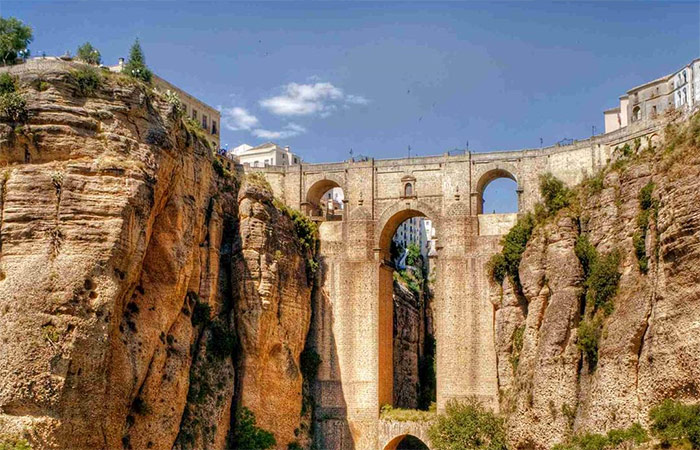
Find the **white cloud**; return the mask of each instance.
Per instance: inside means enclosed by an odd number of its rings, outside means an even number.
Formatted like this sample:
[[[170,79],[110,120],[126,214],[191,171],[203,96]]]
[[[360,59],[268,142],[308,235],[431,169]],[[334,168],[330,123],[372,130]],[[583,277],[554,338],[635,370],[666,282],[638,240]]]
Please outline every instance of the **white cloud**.
[[[292,137],[297,136],[306,132],[307,130],[303,127],[297,124],[289,123],[282,130],[278,131],[274,131],[262,129],[254,129],[251,133],[255,136],[264,139],[286,139]]]
[[[327,116],[340,105],[355,104],[367,104],[368,100],[360,96],[344,94],[343,90],[327,82],[319,82],[311,84],[290,83],[283,87],[284,94],[264,99],[259,102],[262,107],[274,114],[284,116],[298,116],[318,114],[322,116]]]
[[[223,110],[223,120],[226,127],[230,130],[234,131],[249,130],[260,125],[259,120],[245,109],[240,107],[235,107],[231,108],[227,108]]]

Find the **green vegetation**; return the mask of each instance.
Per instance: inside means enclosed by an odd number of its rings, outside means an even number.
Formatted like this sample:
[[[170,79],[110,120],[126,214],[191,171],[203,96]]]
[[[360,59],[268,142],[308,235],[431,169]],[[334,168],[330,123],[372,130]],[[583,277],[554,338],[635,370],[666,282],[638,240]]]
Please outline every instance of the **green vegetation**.
[[[235,422],[231,439],[231,448],[242,449],[251,449],[262,450],[272,448],[277,444],[273,434],[266,430],[257,427],[255,417],[252,411],[245,407],[241,407],[236,414]]]
[[[57,328],[52,324],[47,324],[42,326],[41,334],[44,340],[49,343],[58,343],[61,337],[59,332]]]
[[[77,69],[71,70],[69,75],[71,82],[77,86],[77,93],[81,96],[86,97],[94,94],[100,87],[102,83],[102,79],[101,76],[95,68],[84,66]]]
[[[29,56],[28,46],[33,39],[33,33],[32,28],[14,17],[6,18],[0,17],[0,56],[3,65],[11,65],[16,63],[18,59],[25,58]]]
[[[565,207],[569,206],[572,200],[572,191],[565,186],[563,182],[555,177],[551,173],[547,173],[540,176],[540,192],[544,202],[544,205],[549,216],[552,216]]]
[[[512,366],[514,372],[516,371],[519,363],[519,359],[523,346],[524,337],[525,325],[522,325],[514,330],[511,339],[512,344],[511,355],[509,359]]]
[[[204,302],[200,301],[197,295],[196,299],[191,317],[192,325],[196,327],[200,325],[208,325],[211,320],[211,309],[210,305]]]
[[[20,93],[16,92],[9,92],[0,96],[0,120],[18,123],[23,123],[27,121],[28,117],[28,112],[26,106],[26,101]]]
[[[32,448],[26,439],[21,438],[17,436],[13,436],[5,434],[1,434],[0,437],[0,450],[31,450]]]
[[[509,232],[504,237],[502,241],[503,248],[501,252],[493,256],[489,264],[489,267],[493,280],[500,284],[502,284],[506,276],[510,276],[513,281],[519,286],[519,277],[518,270],[522,255],[531,236],[535,225],[535,221],[533,215],[529,213],[519,218]]]
[[[100,52],[96,48],[92,46],[90,42],[86,42],[77,49],[76,56],[77,59],[86,63],[94,65],[99,65],[101,62],[101,56]]]
[[[473,399],[463,403],[453,401],[447,402],[445,415],[438,415],[436,421],[430,426],[428,434],[435,450],[465,450],[470,449],[507,450],[503,419],[486,409],[477,401]]]
[[[303,448],[299,443],[295,441],[296,442],[290,442],[287,447],[287,450],[303,450]]]
[[[633,234],[633,245],[638,262],[639,269],[643,273],[647,273],[648,269],[648,257],[646,253],[646,240],[650,218],[652,213],[656,216],[658,209],[658,201],[652,198],[653,191],[655,186],[651,181],[640,190],[639,197],[640,211],[637,220],[638,231]]]
[[[12,92],[16,92],[19,88],[18,82],[16,78],[8,73],[4,72],[0,76],[0,95],[4,95]]]
[[[164,94],[165,101],[171,106],[171,116],[177,118],[181,118],[185,115],[185,110],[181,100],[176,92],[174,92],[168,89]]]
[[[688,448],[688,443],[692,449],[700,449],[700,404],[684,404],[676,400],[666,399],[662,403],[651,410],[649,416],[652,421],[651,430],[652,434],[659,439],[662,447],[667,448]]]
[[[152,77],[152,73],[145,64],[145,57],[138,38],[137,38],[131,48],[129,58],[122,71],[129,76],[147,83],[150,83]]]
[[[190,135],[194,136],[195,139],[200,141],[206,148],[212,149],[211,144],[206,135],[204,130],[199,122],[199,121],[187,116],[182,118],[182,122],[185,128]]]
[[[621,275],[618,269],[620,258],[619,252],[614,251],[602,256],[595,257],[590,267],[590,272],[585,280],[586,296],[586,308],[592,307],[593,314],[600,309],[608,316],[613,311],[613,304],[612,300],[617,292],[619,282]]]
[[[420,294],[422,289],[423,283],[423,278],[416,275],[416,271],[412,270],[395,270],[393,273],[393,280],[405,286],[410,290],[416,294]]]
[[[603,322],[601,316],[597,316],[589,319],[583,319],[579,324],[576,344],[579,350],[582,351],[585,356],[590,368],[593,369],[597,366],[598,356],[598,345],[602,332]]]
[[[436,404],[433,402],[428,410],[407,409],[399,408],[395,408],[388,404],[382,405],[380,412],[380,419],[399,422],[423,422],[432,420],[436,418]]]
[[[407,249],[406,264],[412,266],[416,266],[422,263],[422,258],[420,248],[415,242],[408,243]]]
[[[624,429],[612,429],[606,434],[587,433],[574,435],[565,442],[554,446],[552,450],[602,450],[619,448],[623,444],[632,444],[639,445],[649,440],[646,430],[639,423],[635,423],[628,428]]]

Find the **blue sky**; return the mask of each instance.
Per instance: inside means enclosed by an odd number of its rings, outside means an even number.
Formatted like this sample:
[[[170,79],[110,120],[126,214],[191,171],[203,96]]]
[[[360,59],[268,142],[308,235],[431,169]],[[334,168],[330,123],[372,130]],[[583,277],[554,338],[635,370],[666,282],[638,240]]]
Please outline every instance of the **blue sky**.
[[[564,138],[588,138],[593,127],[603,130],[602,110],[613,106],[627,89],[673,71],[700,54],[700,2],[446,2],[192,2],[145,1],[137,2],[77,2],[0,0],[0,15],[17,17],[34,27],[33,53],[62,54],[88,40],[101,50],[105,63],[112,64],[127,52],[135,37],[140,38],[149,66],[163,77],[222,110],[222,143],[233,147],[242,143],[258,144],[270,140],[289,146],[309,162],[346,160],[352,147],[354,154],[382,158],[406,156],[410,144],[412,155],[429,155],[467,146],[474,151],[515,149],[552,144]]]

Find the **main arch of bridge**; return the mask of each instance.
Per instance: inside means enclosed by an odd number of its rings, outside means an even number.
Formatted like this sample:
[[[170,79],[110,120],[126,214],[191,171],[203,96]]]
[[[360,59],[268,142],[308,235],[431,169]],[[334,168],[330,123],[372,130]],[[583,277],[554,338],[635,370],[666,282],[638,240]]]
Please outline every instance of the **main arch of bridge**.
[[[391,268],[387,265],[388,245],[397,225],[409,217],[420,215],[433,219],[437,228],[435,302],[437,381],[437,407],[440,412],[448,400],[475,397],[494,409],[498,408],[497,368],[493,326],[494,308],[490,300],[498,295],[485,270],[486,263],[500,248],[500,239],[515,221],[516,214],[481,215],[481,194],[490,181],[500,177],[512,178],[517,184],[519,211],[530,210],[539,199],[538,176],[549,171],[571,186],[609,161],[614,146],[640,136],[632,134],[618,137],[618,141],[597,144],[593,142],[568,148],[386,160],[373,160],[267,168],[263,170],[276,195],[288,205],[302,210],[314,201],[318,192],[331,186],[341,187],[346,195],[342,221],[320,221],[321,284],[315,306],[318,331],[313,342],[322,359],[317,382],[318,415],[329,418],[320,424],[320,435],[333,437],[320,445],[330,448],[365,450],[383,449],[391,440],[411,430],[389,435],[379,415],[380,405],[391,402],[391,385],[386,364],[390,360],[391,318],[385,290],[391,289]],[[348,421],[343,438],[337,422]]]

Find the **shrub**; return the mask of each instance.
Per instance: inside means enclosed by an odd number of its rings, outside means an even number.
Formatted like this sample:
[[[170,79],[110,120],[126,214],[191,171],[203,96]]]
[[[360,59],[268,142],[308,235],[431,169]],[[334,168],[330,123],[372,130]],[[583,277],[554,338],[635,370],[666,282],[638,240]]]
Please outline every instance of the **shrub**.
[[[86,42],[77,49],[76,56],[77,59],[92,65],[99,65],[101,62],[101,55],[99,51],[88,42]]]
[[[216,318],[210,322],[210,334],[207,345],[207,348],[211,355],[218,359],[223,359],[231,356],[235,348],[236,342],[235,336],[226,323],[220,318]]]
[[[10,92],[0,96],[0,120],[18,123],[23,123],[27,121],[28,117],[28,112],[26,106],[26,101],[18,92]]]
[[[518,219],[516,223],[504,237],[502,241],[503,248],[501,254],[493,257],[489,264],[491,271],[492,278],[498,283],[502,283],[506,275],[510,275],[514,282],[519,286],[519,279],[518,270],[521,258],[534,228],[535,224],[532,214],[526,214]]]
[[[652,434],[658,438],[663,446],[666,447],[676,444],[681,444],[685,441],[689,442],[693,449],[700,449],[700,404],[687,405],[675,400],[666,399],[659,405],[651,409],[649,416],[652,422],[651,428]]]
[[[287,447],[287,450],[303,450],[303,448],[299,443],[295,441],[296,442],[290,442]]]
[[[99,88],[102,82],[101,76],[95,68],[89,67],[82,67],[78,69],[71,70],[70,75],[72,82],[76,85],[78,93],[82,96],[89,96],[94,94]]]
[[[17,436],[2,434],[0,437],[0,450],[31,450],[32,448],[26,439],[21,438]]]
[[[604,256],[595,258],[590,269],[590,273],[585,282],[587,305],[592,305],[592,313],[601,308],[607,316],[613,311],[612,299],[617,292],[619,282],[621,275],[618,270],[618,266],[620,261],[620,255],[616,250]]]
[[[182,102],[177,93],[167,89],[164,95],[166,102],[170,105],[171,109],[170,114],[174,117],[178,118],[183,116],[185,112]]]
[[[152,72],[147,67],[145,63],[145,57],[138,38],[137,38],[131,48],[129,58],[123,68],[123,72],[132,77],[150,84],[152,77]]]
[[[250,449],[263,450],[271,448],[277,444],[273,434],[266,430],[257,427],[255,417],[252,411],[245,407],[241,407],[237,412],[232,435],[232,447],[239,449]]]
[[[2,95],[13,92],[17,91],[19,87],[18,84],[17,79],[8,73],[4,72],[5,73],[0,74],[0,95]]]
[[[511,364],[513,368],[513,371],[517,370],[519,362],[519,357],[523,347],[525,325],[522,325],[514,330],[511,338],[512,346],[510,360]]]
[[[25,58],[30,55],[27,48],[33,39],[32,27],[23,24],[23,22],[13,17],[8,18],[0,17],[0,57],[3,65],[8,65],[15,64],[19,58]]]
[[[317,375],[318,369],[322,361],[319,354],[313,349],[309,348],[305,348],[300,355],[300,369],[304,380],[308,381],[312,381],[316,379]]]
[[[546,209],[550,216],[553,215],[561,209],[569,205],[572,198],[572,192],[565,186],[563,182],[555,177],[550,173],[548,173],[540,176],[540,192],[543,198]]]
[[[586,358],[590,369],[594,370],[597,365],[598,357],[598,348],[599,342],[602,332],[602,321],[599,315],[594,318],[582,320],[579,324],[576,344],[579,350],[582,351]]]
[[[584,274],[584,279],[587,279],[590,274],[591,269],[597,258],[597,252],[594,246],[590,242],[586,234],[582,234],[577,237],[574,250],[581,264]]]
[[[259,172],[252,172],[247,174],[246,175],[246,183],[253,185],[272,192],[271,186],[265,177],[263,173]],[[275,205],[286,213],[292,218],[293,213],[291,209],[287,207],[280,202]]]
[[[623,444],[632,444],[639,445],[649,440],[647,433],[637,422],[626,429],[612,429],[605,435],[594,433],[586,433],[575,435],[563,443],[554,446],[551,450],[600,450],[617,448]]]
[[[587,185],[591,194],[596,194],[601,192],[604,188],[604,184],[605,172],[601,170],[588,180]]]
[[[219,176],[224,177],[226,174],[225,170],[226,170],[223,165],[218,159],[219,158],[215,158],[212,160],[212,164],[215,174],[216,172]]]
[[[633,234],[633,245],[638,262],[639,269],[643,273],[647,273],[648,269],[648,257],[646,253],[646,241],[647,231],[649,224],[650,216],[653,211],[655,214],[658,207],[657,201],[652,198],[653,191],[655,186],[651,181],[641,189],[638,198],[639,199],[640,211],[637,220],[638,231]]]
[[[438,415],[437,420],[429,427],[428,434],[433,445],[436,450],[457,450],[476,449],[503,450],[507,449],[503,420],[484,408],[478,401],[472,399],[463,404],[453,401],[447,402],[445,415]]]

